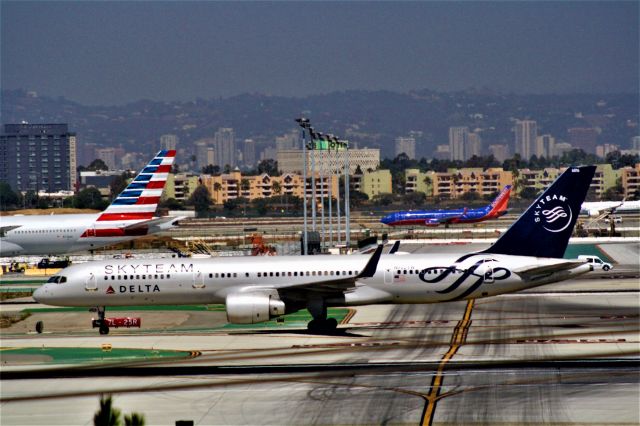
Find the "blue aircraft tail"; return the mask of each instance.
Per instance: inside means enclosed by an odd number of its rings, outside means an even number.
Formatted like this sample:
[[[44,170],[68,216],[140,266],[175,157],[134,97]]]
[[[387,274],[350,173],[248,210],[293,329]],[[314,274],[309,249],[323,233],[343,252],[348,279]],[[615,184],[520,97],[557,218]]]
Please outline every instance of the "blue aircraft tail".
[[[563,257],[575,224],[595,171],[596,166],[581,166],[579,167],[570,167],[555,180],[543,193],[493,245],[483,252],[488,253],[527,256],[555,258]]]

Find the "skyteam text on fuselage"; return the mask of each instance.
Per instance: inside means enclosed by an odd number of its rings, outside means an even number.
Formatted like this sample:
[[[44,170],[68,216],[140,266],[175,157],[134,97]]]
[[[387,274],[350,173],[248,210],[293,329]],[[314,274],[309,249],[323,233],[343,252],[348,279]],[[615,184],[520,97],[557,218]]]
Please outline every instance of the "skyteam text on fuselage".
[[[490,205],[482,208],[471,209],[465,208],[461,209],[439,210],[423,210],[394,212],[382,218],[381,222],[390,226],[437,226],[443,224],[468,223],[474,223],[497,218],[507,213],[507,207],[511,191],[511,185],[507,185]]]
[[[305,308],[314,316],[308,327],[311,331],[332,329],[337,326],[335,319],[327,318],[327,307],[403,303],[433,303],[487,297],[521,290],[578,276],[593,269],[586,261],[562,259],[595,170],[593,166],[569,167],[490,248],[484,251],[461,254],[382,254],[383,246],[378,246],[373,255],[250,257],[195,259],[159,259],[99,261],[73,265],[63,270],[34,292],[34,298],[41,303],[63,306],[97,307],[99,318],[93,322],[105,335],[116,319],[104,317],[108,306],[201,304],[225,303],[229,323],[258,323]]]
[[[158,153],[115,200],[103,212],[94,214],[32,215],[3,216],[0,223],[0,256],[35,255],[55,255],[87,250],[91,250],[118,243],[171,228],[179,218],[171,217],[155,217],[155,212],[172,165],[175,158],[175,150],[163,150]]]

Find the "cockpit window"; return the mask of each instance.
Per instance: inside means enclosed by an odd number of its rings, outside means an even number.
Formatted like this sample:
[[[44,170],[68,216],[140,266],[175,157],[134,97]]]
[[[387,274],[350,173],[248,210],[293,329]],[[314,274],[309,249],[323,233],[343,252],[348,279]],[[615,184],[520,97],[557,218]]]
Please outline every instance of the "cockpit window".
[[[67,277],[63,276],[51,276],[47,281],[47,283],[58,283],[56,284],[62,283],[66,283],[67,281]]]
[[[59,283],[66,283],[67,281],[67,277],[63,276],[61,276],[60,279]]]

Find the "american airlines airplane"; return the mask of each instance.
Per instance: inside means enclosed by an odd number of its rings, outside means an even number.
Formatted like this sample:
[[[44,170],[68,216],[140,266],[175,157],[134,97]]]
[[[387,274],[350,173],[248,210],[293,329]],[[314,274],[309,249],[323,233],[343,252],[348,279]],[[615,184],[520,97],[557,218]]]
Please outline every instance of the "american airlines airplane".
[[[307,307],[314,319],[307,325],[310,331],[331,330],[337,326],[336,319],[327,317],[327,307],[377,304],[418,303],[433,303],[487,297],[521,290],[578,276],[592,270],[592,266],[583,261],[562,259],[595,170],[594,165],[568,168],[489,249],[464,255],[446,254],[382,254],[382,245],[370,256],[360,255],[256,257],[193,259],[162,259],[97,261],[74,265],[64,269],[35,291],[33,297],[38,302],[51,305],[97,308],[99,318],[92,323],[104,335],[120,318],[105,318],[105,308],[110,306],[204,304],[225,303],[228,322],[245,324],[260,323]]]
[[[100,213],[92,214],[35,215],[4,216],[0,220],[0,256],[35,255],[54,255],[94,249],[122,242],[170,228],[181,218],[169,217],[154,217],[155,212],[172,165],[175,158],[175,150],[164,150],[159,152],[112,203],[107,209]]]
[[[509,201],[511,190],[511,185],[507,185],[490,205],[482,208],[470,209],[466,208],[462,209],[442,210],[401,211],[390,214],[382,218],[381,222],[390,226],[437,226],[442,224],[465,223],[474,223],[496,218],[500,217],[507,213],[507,206]]]

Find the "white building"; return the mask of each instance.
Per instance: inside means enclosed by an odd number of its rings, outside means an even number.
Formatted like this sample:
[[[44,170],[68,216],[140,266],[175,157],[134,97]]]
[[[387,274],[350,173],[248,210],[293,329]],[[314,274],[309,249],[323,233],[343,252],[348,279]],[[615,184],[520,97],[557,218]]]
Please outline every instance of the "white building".
[[[415,148],[416,142],[415,138],[411,137],[397,137],[395,140],[395,155],[396,157],[402,153],[406,154],[409,159],[415,159]]]
[[[312,158],[315,163],[315,168],[318,172],[323,170],[329,173],[343,172],[345,159],[348,152],[349,170],[352,175],[359,165],[363,172],[370,170],[376,170],[380,164],[380,149],[364,149],[353,149],[346,151],[307,150],[307,171],[311,172]],[[285,150],[277,152],[278,170],[283,173],[302,173],[304,166],[303,150]]]

